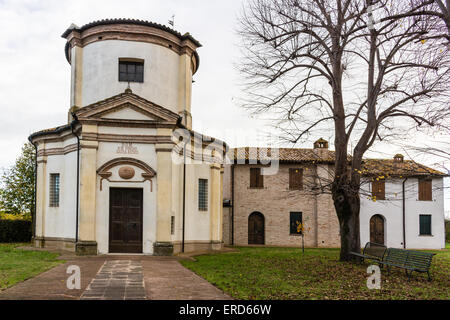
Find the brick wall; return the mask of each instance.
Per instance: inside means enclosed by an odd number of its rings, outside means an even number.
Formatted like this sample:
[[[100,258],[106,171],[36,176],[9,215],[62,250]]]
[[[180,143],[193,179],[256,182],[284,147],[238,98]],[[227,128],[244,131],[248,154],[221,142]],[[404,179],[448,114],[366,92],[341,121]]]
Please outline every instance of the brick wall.
[[[264,176],[264,189],[250,189],[250,167],[255,167],[259,165],[235,165],[235,197],[234,208],[235,226],[234,239],[236,245],[248,245],[248,218],[251,213],[256,211],[262,213],[265,219],[265,244],[277,246],[301,246],[301,237],[297,235],[290,235],[290,211],[301,211],[305,230],[305,246],[312,247],[339,247],[339,225],[330,194],[315,195],[311,188],[315,183],[313,177],[316,171],[321,177],[326,178],[329,174],[329,168],[325,165],[314,166],[280,164],[278,174]],[[289,168],[303,168],[304,176],[304,190],[289,190]],[[230,243],[230,237],[225,235],[230,228],[229,217],[231,211],[224,210],[224,243]],[[223,179],[229,181],[230,177],[229,170]],[[228,198],[232,197],[227,193]]]

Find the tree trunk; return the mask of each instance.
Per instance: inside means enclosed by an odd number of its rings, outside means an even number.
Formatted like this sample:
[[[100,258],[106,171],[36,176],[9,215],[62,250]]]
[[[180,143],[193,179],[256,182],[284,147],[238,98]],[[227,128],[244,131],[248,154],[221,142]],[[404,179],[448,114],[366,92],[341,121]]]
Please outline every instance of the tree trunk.
[[[360,225],[359,220],[360,202],[359,193],[356,189],[351,187],[351,184],[347,181],[343,182],[339,181],[339,187],[337,187],[338,184],[336,180],[334,183],[332,192],[334,204],[339,221],[341,244],[340,257],[340,261],[348,261],[353,260],[356,258],[348,253],[352,251],[359,253],[361,249],[360,242]]]

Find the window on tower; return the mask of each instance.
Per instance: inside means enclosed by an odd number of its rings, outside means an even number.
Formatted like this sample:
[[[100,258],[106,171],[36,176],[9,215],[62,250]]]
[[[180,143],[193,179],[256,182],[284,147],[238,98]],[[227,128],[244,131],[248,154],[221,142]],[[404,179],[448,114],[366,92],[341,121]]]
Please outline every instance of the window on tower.
[[[134,59],[127,59],[119,58],[119,81],[132,82],[143,82],[144,64],[144,60]]]

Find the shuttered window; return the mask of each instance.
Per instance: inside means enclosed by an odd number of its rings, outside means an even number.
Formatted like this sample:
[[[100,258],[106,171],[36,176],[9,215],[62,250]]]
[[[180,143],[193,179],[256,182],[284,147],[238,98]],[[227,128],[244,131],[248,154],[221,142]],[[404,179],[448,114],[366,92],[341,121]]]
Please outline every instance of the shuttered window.
[[[376,180],[372,182],[372,197],[373,197],[377,200],[385,200],[385,182],[384,180],[380,180],[378,181]]]
[[[51,174],[50,173],[50,178],[49,189],[50,187],[49,194],[49,206],[52,207],[58,207],[59,205],[60,182],[60,175],[55,173]]]
[[[206,179],[199,179],[198,194],[198,207],[200,211],[207,211],[208,209],[208,180]]]
[[[300,225],[302,224],[302,212],[290,212],[290,234],[301,234],[301,232],[299,226]]]
[[[431,201],[432,199],[432,180],[430,179],[419,179],[419,200],[422,201]]]
[[[263,188],[264,186],[263,180],[263,176],[261,173],[261,168],[250,168],[250,188]]]
[[[419,215],[419,230],[420,235],[431,235],[431,215]]]
[[[289,171],[289,189],[292,190],[302,190],[303,188],[303,169],[297,168],[290,168]]]

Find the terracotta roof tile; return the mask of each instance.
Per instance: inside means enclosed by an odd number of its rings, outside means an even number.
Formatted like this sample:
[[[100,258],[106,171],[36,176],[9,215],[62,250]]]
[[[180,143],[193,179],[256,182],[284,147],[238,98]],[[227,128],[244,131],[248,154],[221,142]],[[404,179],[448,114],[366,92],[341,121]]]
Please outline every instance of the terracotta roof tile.
[[[227,156],[233,160],[249,160],[270,159],[271,156],[276,158],[276,153],[279,152],[279,161],[283,163],[300,163],[305,162],[334,163],[335,157],[335,152],[327,149],[313,149],[291,148],[266,148],[245,147],[230,149]],[[446,174],[437,170],[428,167],[419,163],[409,160],[405,160],[402,162],[394,161],[394,159],[363,159],[363,165],[362,174],[366,176],[379,175],[402,177],[407,176],[434,175],[446,176]],[[348,156],[348,160],[351,161],[351,156]]]

